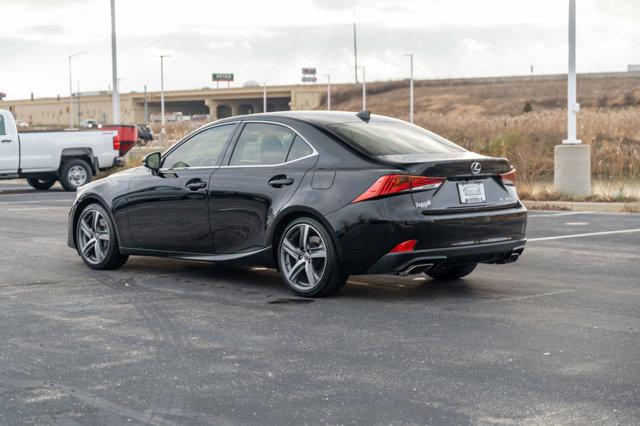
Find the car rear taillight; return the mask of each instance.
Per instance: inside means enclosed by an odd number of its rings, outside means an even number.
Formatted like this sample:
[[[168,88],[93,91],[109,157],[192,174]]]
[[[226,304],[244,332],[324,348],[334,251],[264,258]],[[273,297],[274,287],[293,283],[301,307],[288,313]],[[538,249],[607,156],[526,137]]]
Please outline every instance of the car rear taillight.
[[[500,175],[503,184],[508,185],[515,185],[516,179],[516,170],[515,168],[510,171],[510,172],[503,174]]]
[[[120,136],[117,134],[113,136],[113,149],[119,151],[120,149]]]
[[[444,182],[445,178],[437,177],[429,177],[405,175],[386,175],[379,178],[375,183],[359,196],[351,202],[354,203],[404,192],[433,189],[437,188]]]
[[[415,240],[408,240],[401,243],[394,247],[389,253],[397,253],[408,252],[413,251],[417,242],[417,240],[413,239]]]

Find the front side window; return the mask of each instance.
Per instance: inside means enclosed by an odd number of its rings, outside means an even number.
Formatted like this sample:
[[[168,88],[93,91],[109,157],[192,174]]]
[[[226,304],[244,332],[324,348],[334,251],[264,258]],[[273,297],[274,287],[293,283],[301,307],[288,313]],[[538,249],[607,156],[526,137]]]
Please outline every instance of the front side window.
[[[207,129],[195,135],[164,157],[162,165],[162,168],[168,169],[192,167],[208,167],[220,165],[222,149],[234,130],[235,124],[227,124]]]
[[[269,165],[285,163],[290,149],[296,136],[295,132],[287,127],[275,124],[263,123],[247,123],[244,127],[235,147],[230,161],[230,165],[243,166],[250,166]]]
[[[463,148],[444,138],[415,125],[398,121],[387,121],[383,122],[372,122],[368,123],[358,122],[336,124],[327,126],[347,142],[356,148],[372,156],[416,154],[439,154],[455,152],[465,152]]]
[[[5,125],[4,118],[1,114],[0,117],[0,135],[6,135],[5,129]]]

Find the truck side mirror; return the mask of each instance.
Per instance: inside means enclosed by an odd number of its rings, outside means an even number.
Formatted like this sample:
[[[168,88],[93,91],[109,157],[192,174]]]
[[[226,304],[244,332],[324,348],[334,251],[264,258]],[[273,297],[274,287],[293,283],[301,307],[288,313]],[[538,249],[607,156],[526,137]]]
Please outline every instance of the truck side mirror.
[[[160,168],[161,160],[161,153],[159,152],[153,152],[151,153],[146,155],[143,159],[143,165],[151,170],[155,172],[158,172]]]

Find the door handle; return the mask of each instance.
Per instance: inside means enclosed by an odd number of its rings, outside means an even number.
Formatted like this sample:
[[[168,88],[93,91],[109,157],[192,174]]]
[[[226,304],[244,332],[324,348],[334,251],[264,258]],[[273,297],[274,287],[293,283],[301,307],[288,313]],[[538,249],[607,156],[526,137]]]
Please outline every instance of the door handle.
[[[294,180],[295,179],[289,178],[285,175],[279,175],[272,177],[268,182],[269,185],[276,188],[280,188],[286,185],[290,185],[293,184]]]
[[[2,143],[10,143],[13,141],[10,139],[4,139],[0,141]]]
[[[207,186],[206,182],[199,180],[195,180],[197,181],[189,181],[186,185],[187,188],[192,191],[197,191],[197,190],[205,188]]]

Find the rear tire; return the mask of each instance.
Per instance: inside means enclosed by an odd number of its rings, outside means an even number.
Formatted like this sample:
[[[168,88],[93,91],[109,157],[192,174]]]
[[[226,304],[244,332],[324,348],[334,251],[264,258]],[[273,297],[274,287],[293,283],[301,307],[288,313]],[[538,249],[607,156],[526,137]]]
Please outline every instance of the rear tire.
[[[292,291],[301,297],[326,297],[334,294],[342,288],[348,279],[348,274],[341,270],[336,247],[329,233],[321,223],[309,217],[300,217],[292,221],[287,225],[279,239],[277,256],[279,269],[283,280]]]
[[[26,179],[29,185],[34,188],[40,190],[47,190],[53,186],[55,184],[56,180],[55,178],[37,177],[39,178],[28,178]]]
[[[100,270],[117,269],[124,265],[128,259],[128,255],[121,254],[119,250],[119,245],[114,224],[106,210],[100,204],[91,204],[83,209],[76,224],[76,247],[79,253],[86,265],[93,269]]]
[[[63,187],[68,191],[76,191],[78,187],[88,183],[91,181],[92,171],[89,165],[86,161],[79,159],[73,159],[63,163],[63,167],[62,167],[59,180]]]
[[[477,266],[477,264],[465,264],[467,265],[439,266],[434,266],[427,270],[426,273],[428,275],[432,278],[436,280],[452,280],[461,278],[466,276],[470,274]]]

